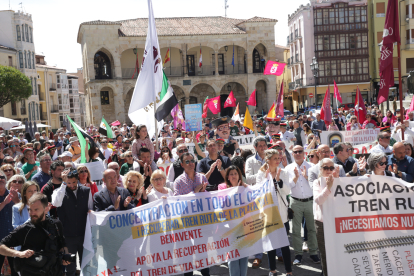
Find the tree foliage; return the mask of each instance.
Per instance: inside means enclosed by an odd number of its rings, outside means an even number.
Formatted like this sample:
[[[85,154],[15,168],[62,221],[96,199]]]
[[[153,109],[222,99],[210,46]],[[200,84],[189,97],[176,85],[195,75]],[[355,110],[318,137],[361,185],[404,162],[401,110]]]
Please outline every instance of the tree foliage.
[[[5,66],[0,65],[0,108],[10,102],[17,102],[30,97],[32,93],[32,85],[30,79],[25,75],[18,70],[13,67]]]

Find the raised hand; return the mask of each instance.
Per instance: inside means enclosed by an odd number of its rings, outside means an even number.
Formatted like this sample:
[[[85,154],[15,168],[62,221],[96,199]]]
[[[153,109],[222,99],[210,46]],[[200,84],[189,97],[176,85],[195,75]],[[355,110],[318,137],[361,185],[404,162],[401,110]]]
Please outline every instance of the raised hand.
[[[131,201],[132,199],[133,198],[129,196],[125,199],[124,204],[125,209]]]
[[[119,207],[120,202],[121,200],[121,196],[119,195],[115,202],[114,207],[116,211]]]
[[[357,168],[357,163],[354,163],[352,170],[352,171],[355,175],[357,172],[358,166]]]
[[[295,177],[298,178],[299,177],[299,173],[297,167],[295,167],[294,170]]]
[[[334,172],[333,171],[333,176],[334,178],[338,178],[339,176],[340,170],[339,166],[336,166]]]
[[[398,174],[398,168],[397,164],[394,163],[393,166],[393,170],[394,174]]]
[[[307,178],[307,171],[306,166],[304,166],[301,172],[303,176],[303,177]]]
[[[333,175],[330,175],[330,176],[326,178],[326,181],[327,187],[329,190],[330,192],[333,185],[334,179]]]
[[[216,165],[218,170],[220,170],[222,165],[222,163],[220,159],[217,159],[216,163],[217,161],[217,165]]]

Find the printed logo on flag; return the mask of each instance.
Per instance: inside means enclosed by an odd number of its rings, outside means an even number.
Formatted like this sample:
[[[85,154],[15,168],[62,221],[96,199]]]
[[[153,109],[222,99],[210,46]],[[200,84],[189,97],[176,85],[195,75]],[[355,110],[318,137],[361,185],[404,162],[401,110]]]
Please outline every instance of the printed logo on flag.
[[[272,74],[277,72],[277,69],[279,64],[275,64],[277,63],[273,64],[270,71]]]
[[[218,100],[213,100],[213,103],[215,107],[216,109],[217,107]]]

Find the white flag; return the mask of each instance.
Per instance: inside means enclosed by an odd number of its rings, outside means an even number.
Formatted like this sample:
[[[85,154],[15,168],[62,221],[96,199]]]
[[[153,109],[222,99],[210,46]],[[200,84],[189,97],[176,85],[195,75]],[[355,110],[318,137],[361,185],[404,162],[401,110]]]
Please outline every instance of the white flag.
[[[232,120],[236,122],[237,121],[241,121],[239,113],[239,104],[238,102],[235,113],[233,115]]]
[[[143,124],[146,117],[150,117],[153,122],[155,114],[153,108],[153,104],[156,100],[157,95],[161,92],[163,76],[162,63],[159,46],[152,5],[152,1],[148,0],[148,8],[149,12],[148,21],[148,28],[142,68],[137,80],[129,108],[128,115],[132,122],[136,124]]]

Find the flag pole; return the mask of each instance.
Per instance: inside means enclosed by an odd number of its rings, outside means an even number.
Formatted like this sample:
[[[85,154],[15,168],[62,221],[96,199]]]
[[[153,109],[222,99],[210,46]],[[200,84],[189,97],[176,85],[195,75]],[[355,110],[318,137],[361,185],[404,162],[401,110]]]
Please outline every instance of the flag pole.
[[[156,145],[156,149],[157,153],[159,151],[158,134],[158,122],[155,116],[156,110],[156,101],[154,101],[153,104],[154,115],[155,127],[155,131]]]
[[[399,40],[397,43],[398,61],[398,69],[399,87],[400,106],[401,123],[402,125],[404,120],[405,116],[404,118],[402,95],[402,86],[401,67],[401,59],[400,55],[401,51],[400,47],[401,43]],[[403,141],[404,139],[404,131],[401,127],[401,137]]]

